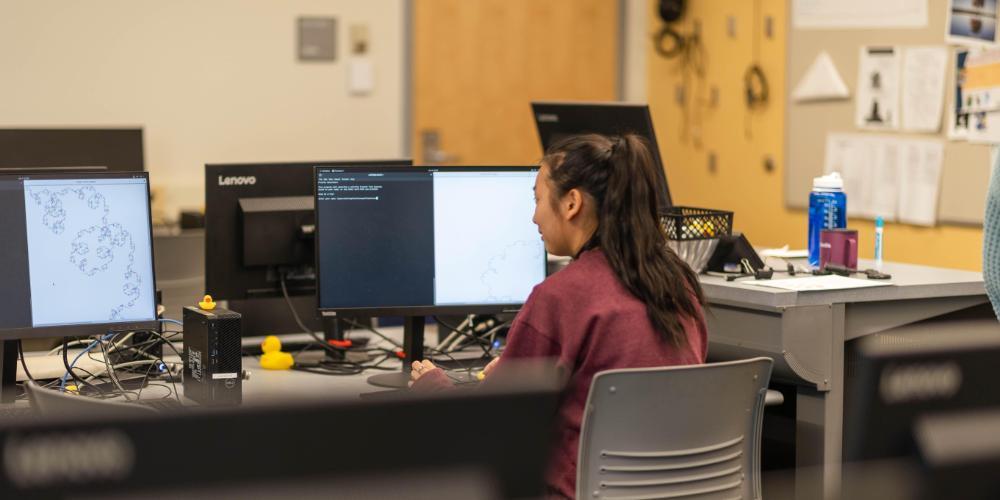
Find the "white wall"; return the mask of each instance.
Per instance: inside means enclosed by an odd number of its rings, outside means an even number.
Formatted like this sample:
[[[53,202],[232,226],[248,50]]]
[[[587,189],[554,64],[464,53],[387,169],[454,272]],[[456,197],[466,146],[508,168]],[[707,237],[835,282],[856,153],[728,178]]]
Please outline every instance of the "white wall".
[[[109,126],[142,125],[145,129],[146,162],[161,209],[170,217],[180,208],[198,208],[204,204],[204,164],[212,162],[279,161],[399,157],[403,151],[404,61],[403,0],[0,0],[0,126]],[[296,59],[296,18],[301,15],[332,16],[338,18],[338,60],[333,63],[299,63]],[[348,25],[368,24],[376,76],[376,91],[362,98],[347,95],[346,72]]]

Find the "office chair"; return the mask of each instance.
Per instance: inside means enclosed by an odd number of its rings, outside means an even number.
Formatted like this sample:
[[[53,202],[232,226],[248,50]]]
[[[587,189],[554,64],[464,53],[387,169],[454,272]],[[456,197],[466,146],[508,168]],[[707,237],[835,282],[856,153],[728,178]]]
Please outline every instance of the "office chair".
[[[596,374],[591,386],[581,431],[577,475],[577,497],[594,499],[639,498],[760,499],[760,442],[764,406],[773,362],[767,357],[746,360],[687,366],[610,370]]]
[[[102,400],[65,393],[55,390],[44,388],[32,381],[24,381],[25,387],[32,407],[40,417],[65,415],[72,416],[136,416],[149,415],[159,413],[154,408],[132,404]]]

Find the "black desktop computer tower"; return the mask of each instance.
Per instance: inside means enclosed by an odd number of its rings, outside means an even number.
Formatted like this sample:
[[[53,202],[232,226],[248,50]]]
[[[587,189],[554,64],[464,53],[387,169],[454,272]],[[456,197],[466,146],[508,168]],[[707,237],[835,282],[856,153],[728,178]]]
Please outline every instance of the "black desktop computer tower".
[[[183,312],[184,334],[184,375],[183,379],[184,395],[192,400],[205,405],[238,405],[242,402],[241,315],[230,310],[219,308],[204,310],[197,307],[185,307]]]

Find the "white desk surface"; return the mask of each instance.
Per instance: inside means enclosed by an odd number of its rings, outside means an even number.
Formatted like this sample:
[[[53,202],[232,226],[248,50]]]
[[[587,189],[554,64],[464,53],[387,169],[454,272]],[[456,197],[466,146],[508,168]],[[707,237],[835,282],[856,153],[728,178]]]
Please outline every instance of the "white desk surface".
[[[883,272],[891,274],[893,286],[842,290],[799,292],[756,286],[745,282],[749,277],[728,283],[724,277],[700,275],[700,281],[709,302],[756,305],[776,308],[854,302],[868,302],[961,296],[986,295],[982,273],[950,269],[886,262],[883,266]],[[868,260],[859,260],[859,269],[873,268],[875,262]],[[789,278],[785,273],[775,273],[775,279]]]
[[[261,404],[290,399],[300,400],[307,399],[357,399],[361,393],[385,391],[390,389],[370,385],[366,380],[372,375],[392,372],[384,370],[367,370],[359,374],[349,375],[330,375],[291,370],[268,370],[261,368],[258,357],[246,356],[243,360],[243,369],[251,373],[249,379],[243,381],[243,402],[248,405]],[[34,366],[40,371],[51,364],[60,375],[64,372],[61,356],[42,356],[37,353],[28,353],[26,357],[29,369],[35,371]],[[364,330],[349,331],[350,336],[371,338],[369,346],[392,347],[389,343]],[[380,327],[378,331],[395,340],[401,341],[403,334],[402,327]],[[305,362],[316,361],[324,355],[321,350],[311,350],[298,355]],[[433,345],[437,337],[437,331],[435,325],[427,325],[425,332],[428,345]],[[164,391],[153,386],[143,390],[143,398],[163,397]],[[399,359],[390,359],[380,365],[398,371],[403,367]],[[287,342],[304,340],[310,337],[304,335],[281,336]],[[163,360],[179,362],[179,357],[172,353],[165,356]],[[104,363],[93,362],[89,369],[96,370]],[[177,391],[183,394],[183,387],[178,378]],[[23,372],[18,365],[18,372],[23,379]],[[187,400],[185,404],[195,404]]]

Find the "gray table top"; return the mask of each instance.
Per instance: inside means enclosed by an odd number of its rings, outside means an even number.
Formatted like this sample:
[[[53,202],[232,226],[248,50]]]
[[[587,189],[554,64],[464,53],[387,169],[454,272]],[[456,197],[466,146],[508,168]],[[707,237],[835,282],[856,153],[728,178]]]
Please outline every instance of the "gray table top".
[[[707,299],[710,303],[734,305],[745,305],[775,308],[843,303],[887,301],[966,296],[986,296],[982,273],[888,262],[883,265],[883,272],[892,274],[891,286],[825,291],[798,292],[758,286],[746,283],[746,278],[729,283],[724,277],[701,275],[700,280]],[[860,260],[858,268],[865,269],[874,267],[874,261]],[[789,278],[784,274],[775,273],[775,279]]]

